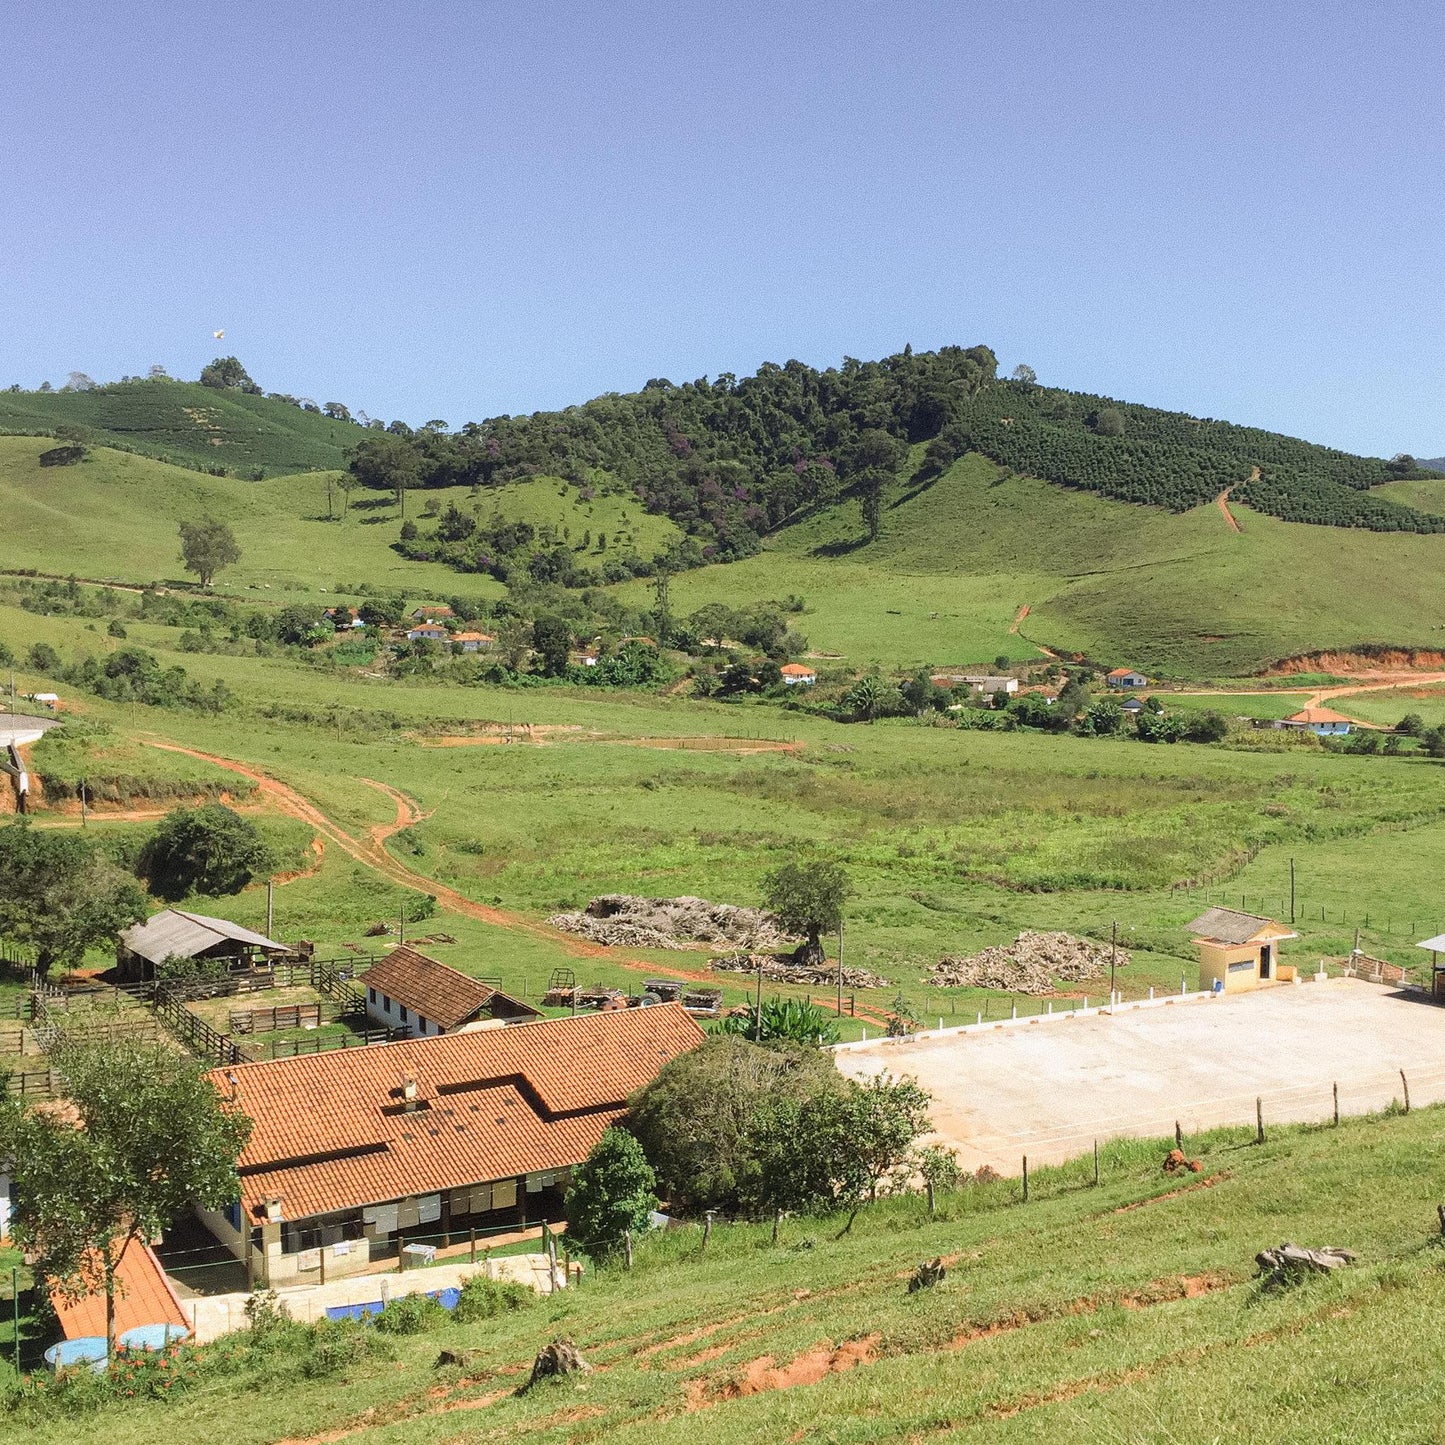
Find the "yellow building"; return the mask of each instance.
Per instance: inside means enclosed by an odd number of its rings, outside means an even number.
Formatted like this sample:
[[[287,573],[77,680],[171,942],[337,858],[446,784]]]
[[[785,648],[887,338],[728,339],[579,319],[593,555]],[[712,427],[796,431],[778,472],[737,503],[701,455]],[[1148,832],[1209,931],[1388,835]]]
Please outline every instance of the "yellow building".
[[[1189,925],[1200,954],[1200,988],[1230,993],[1246,991],[1273,982],[1295,980],[1295,966],[1283,964],[1279,957],[1279,945],[1285,940],[1297,938],[1297,934],[1286,926],[1269,919],[1224,908],[1211,908]]]

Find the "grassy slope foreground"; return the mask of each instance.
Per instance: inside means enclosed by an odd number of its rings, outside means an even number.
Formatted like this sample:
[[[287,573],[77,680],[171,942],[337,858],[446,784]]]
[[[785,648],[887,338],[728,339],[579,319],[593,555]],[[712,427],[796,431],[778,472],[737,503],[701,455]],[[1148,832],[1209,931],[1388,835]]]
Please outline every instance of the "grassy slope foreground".
[[[112,1445],[351,1441],[358,1445],[434,1445],[464,1441],[603,1441],[615,1445],[817,1439],[850,1444],[892,1440],[1275,1442],[1436,1440],[1445,1416],[1445,1341],[1438,1327],[1445,1286],[1435,1218],[1438,1109],[1273,1133],[1262,1147],[1235,1133],[1188,1141],[1205,1171],[1181,1184],[1158,1170],[1165,1142],[1108,1146],[1097,1190],[1087,1162],[1035,1175],[1033,1202],[1022,1205],[1016,1180],[947,1194],[932,1222],[916,1195],[866,1209],[851,1235],[839,1237],[839,1220],[787,1220],[776,1248],[766,1227],[720,1226],[705,1257],[695,1227],[643,1244],[634,1273],[598,1272],[577,1292],[480,1325],[440,1324],[428,1334],[390,1339],[389,1355],[308,1379],[299,1349],[208,1374],[181,1400],[114,1405],[79,1419],[11,1415],[8,1430],[35,1445]],[[1254,1253],[1284,1240],[1354,1249],[1359,1262],[1333,1276],[1270,1294],[1254,1281]],[[515,1395],[534,1352],[558,1335],[572,1338],[596,1371]],[[905,1280],[920,1258],[946,1258],[950,1277],[937,1289],[908,1295]],[[440,1347],[476,1350],[465,1370],[433,1368]]]

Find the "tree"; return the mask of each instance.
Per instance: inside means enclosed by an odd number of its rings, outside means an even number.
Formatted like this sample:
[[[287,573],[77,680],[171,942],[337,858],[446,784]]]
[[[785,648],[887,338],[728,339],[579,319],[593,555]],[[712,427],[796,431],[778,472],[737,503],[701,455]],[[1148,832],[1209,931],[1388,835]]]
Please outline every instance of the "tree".
[[[1420,735],[1423,748],[1427,756],[1433,759],[1445,758],[1445,727],[1434,727],[1428,729]]]
[[[217,571],[240,560],[241,551],[228,524],[214,519],[204,519],[196,522],[181,522],[179,529],[184,570],[197,575],[203,588],[209,588]]]
[[[406,439],[389,433],[375,433],[362,438],[352,450],[348,468],[359,484],[372,489],[391,491],[404,511],[404,498],[406,490],[417,487],[421,482],[420,463],[417,451]]]
[[[361,604],[358,610],[358,617],[368,627],[379,628],[399,625],[405,613],[405,603],[403,598],[372,598]]]
[[[532,646],[540,656],[544,675],[560,678],[566,671],[571,637],[569,628],[563,620],[554,616],[542,616],[535,620],[532,627]]]
[[[781,928],[792,935],[804,935],[805,941],[794,954],[796,962],[812,966],[821,965],[825,959],[820,934],[836,930],[841,924],[843,907],[853,890],[844,869],[836,863],[818,860],[806,863],[789,863],[769,873],[763,880],[763,895],[766,908],[776,917]]]
[[[61,392],[85,392],[95,389],[96,383],[91,377],[84,373],[77,371],[73,371],[69,374],[67,382],[61,387]]]
[[[753,1212],[757,1206],[760,1171],[752,1136],[759,1112],[783,1099],[800,1101],[824,1090],[842,1091],[845,1082],[828,1055],[814,1047],[783,1043],[756,1044],[741,1035],[729,1033],[710,1036],[704,1044],[670,1061],[633,1102],[627,1122],[655,1169],[659,1188],[674,1207],[684,1210],[720,1209],[729,1212]]]
[[[1216,709],[1210,709],[1191,718],[1185,726],[1185,736],[1188,741],[1198,743],[1214,743],[1222,741],[1229,735],[1230,727],[1228,719]]]
[[[236,390],[248,395],[262,395],[262,389],[253,381],[237,358],[232,356],[215,359],[201,371],[199,381],[201,385],[220,390]]]
[[[1125,419],[1123,414],[1118,408],[1108,407],[1100,410],[1096,415],[1094,421],[1094,429],[1099,436],[1121,437],[1125,431]]]
[[[1037,374],[1031,366],[1025,363],[1021,363],[1016,366],[1011,374],[1011,378],[1016,382],[1031,386],[1037,384]]]
[[[58,674],[62,666],[62,661],[56,649],[48,643],[38,641],[29,648],[27,655],[28,664],[34,670],[52,675]]]
[[[169,901],[179,900],[194,892],[215,896],[235,894],[273,867],[273,857],[255,824],[222,804],[212,803],[196,808],[177,808],[166,815],[142,849],[138,866],[154,894]]]
[[[1404,736],[1419,737],[1425,732],[1424,720],[1419,713],[1407,713],[1397,724],[1394,731]]]
[[[1119,704],[1111,698],[1105,697],[1091,704],[1086,710],[1080,723],[1080,732],[1086,735],[1105,736],[1119,732],[1122,726],[1123,714]]]
[[[861,474],[857,483],[858,498],[863,521],[870,541],[876,541],[881,530],[884,490],[889,473],[876,469],[870,469]]]
[[[324,403],[322,410],[323,414],[332,419],[347,422],[351,422],[353,418],[349,410],[343,403],[332,401]]]
[[[86,839],[56,831],[38,831],[22,820],[0,829],[0,938],[35,951],[37,971],[44,976],[55,965],[78,966],[89,947],[113,943],[121,930],[146,918],[146,901],[139,885]]]
[[[856,680],[843,697],[843,704],[858,721],[874,722],[883,707],[885,688],[880,678],[871,674]]]
[[[614,1257],[623,1246],[625,1234],[642,1232],[660,1202],[655,1195],[656,1175],[636,1137],[621,1128],[608,1127],[581,1166],[574,1170],[565,1201],[568,1242],[596,1261]]]
[[[39,1255],[41,1269],[71,1297],[105,1293],[107,1345],[114,1351],[116,1279],[126,1252],[187,1215],[193,1207],[225,1208],[239,1193],[236,1163],[250,1132],[250,1121],[227,1104],[196,1063],[169,1045],[129,1040],[100,1045],[64,1044],[58,1058],[70,1104],[79,1116],[79,1128],[64,1114],[23,1110],[18,1100],[0,1099],[0,1156],[12,1161],[16,1195],[10,1229],[16,1244]]]

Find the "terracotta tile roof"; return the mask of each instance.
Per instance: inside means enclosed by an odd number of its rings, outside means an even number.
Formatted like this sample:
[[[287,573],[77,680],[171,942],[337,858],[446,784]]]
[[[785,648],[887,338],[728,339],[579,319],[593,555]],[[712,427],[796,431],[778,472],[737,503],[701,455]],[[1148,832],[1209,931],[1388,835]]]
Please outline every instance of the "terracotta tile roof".
[[[362,977],[363,985],[386,995],[446,1030],[454,1029],[471,1019],[495,999],[502,998],[511,1006],[507,1013],[540,1016],[538,1011],[490,986],[402,944],[370,968]]]
[[[1136,669],[1124,667],[1120,667],[1110,671],[1107,676],[1111,678],[1119,678],[1142,675],[1138,673]]]
[[[790,676],[816,676],[815,670],[802,664],[790,663],[782,666],[780,670],[783,675]]]
[[[1316,724],[1331,724],[1348,723],[1353,721],[1344,715],[1324,707],[1307,707],[1288,717],[1286,721],[1305,725]]]
[[[482,632],[472,631],[460,631],[452,634],[452,640],[456,642],[465,642],[469,641],[482,642],[490,642],[495,641],[494,635]]]
[[[664,1063],[701,1043],[704,1034],[679,1005],[669,1004],[259,1062],[214,1070],[210,1077],[223,1094],[233,1096],[255,1125],[240,1162],[243,1207],[251,1219],[260,1219],[267,1196],[281,1198],[284,1217],[291,1220],[579,1163],[622,1112],[627,1096],[650,1081]],[[415,1078],[417,1109],[404,1113],[403,1080]]]
[[[148,1246],[137,1242],[127,1248],[117,1269],[118,1286],[115,1304],[115,1328],[117,1337],[130,1329],[147,1325],[172,1324],[189,1329],[190,1323],[170,1282],[155,1255]],[[106,1335],[106,1303],[99,1272],[100,1256],[96,1251],[94,1259],[98,1291],[70,1304],[52,1289],[51,1301],[66,1339]]]

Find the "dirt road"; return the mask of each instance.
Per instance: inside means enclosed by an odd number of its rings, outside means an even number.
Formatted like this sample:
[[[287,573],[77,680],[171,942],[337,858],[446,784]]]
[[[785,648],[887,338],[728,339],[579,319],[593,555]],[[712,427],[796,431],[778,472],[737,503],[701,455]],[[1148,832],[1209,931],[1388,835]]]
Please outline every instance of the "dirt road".
[[[1215,501],[1231,530],[1238,533],[1243,530],[1231,511],[1229,505],[1230,495],[1234,488],[1234,483],[1220,492]]]

